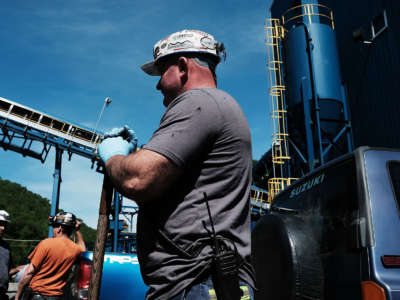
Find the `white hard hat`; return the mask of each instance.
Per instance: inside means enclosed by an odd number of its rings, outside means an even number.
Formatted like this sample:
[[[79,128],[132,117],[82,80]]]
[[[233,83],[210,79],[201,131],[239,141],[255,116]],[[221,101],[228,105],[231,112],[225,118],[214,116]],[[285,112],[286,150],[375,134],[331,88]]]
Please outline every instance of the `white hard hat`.
[[[9,214],[8,212],[4,210],[0,210],[0,221],[10,222]]]
[[[212,35],[198,30],[184,30],[172,34],[161,40],[156,43],[153,49],[153,54],[154,60],[141,66],[141,69],[148,74],[155,76],[161,75],[155,64],[159,59],[168,55],[179,53],[194,53],[209,54],[216,59],[216,65],[221,61],[220,54],[225,57],[225,49],[223,44],[216,41]]]

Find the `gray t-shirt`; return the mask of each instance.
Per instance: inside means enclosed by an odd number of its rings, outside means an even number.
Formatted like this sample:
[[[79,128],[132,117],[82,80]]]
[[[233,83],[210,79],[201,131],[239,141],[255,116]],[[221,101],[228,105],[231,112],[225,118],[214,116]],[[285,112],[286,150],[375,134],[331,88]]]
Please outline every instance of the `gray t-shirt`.
[[[0,292],[4,292],[7,291],[8,287],[9,277],[9,271],[11,262],[10,249],[8,243],[1,239],[0,240]]]
[[[236,247],[243,260],[240,270],[240,278],[254,286],[253,273],[250,263],[250,216],[249,197],[252,161],[250,132],[247,121],[237,102],[223,90],[211,89],[193,89],[182,94],[171,102],[162,118],[159,126],[148,143],[143,148],[159,153],[184,170],[184,174],[162,199],[141,206],[139,210],[138,225],[138,253],[143,279],[151,287],[146,299],[168,299],[189,285],[199,276],[209,271],[213,251],[207,230],[212,231],[203,192],[207,194],[216,234],[232,241],[227,243],[231,248]]]

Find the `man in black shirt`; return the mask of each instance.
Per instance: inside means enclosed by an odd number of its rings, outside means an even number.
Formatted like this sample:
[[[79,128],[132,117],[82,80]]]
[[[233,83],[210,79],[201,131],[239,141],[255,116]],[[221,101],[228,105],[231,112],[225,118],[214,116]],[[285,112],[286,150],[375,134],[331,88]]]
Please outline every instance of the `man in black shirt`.
[[[10,220],[8,212],[4,210],[0,210],[0,300],[7,300],[9,299],[6,293],[8,289],[9,277],[17,272],[24,266],[20,266],[16,268],[11,269],[11,258],[10,247],[8,243],[3,240],[3,236]]]

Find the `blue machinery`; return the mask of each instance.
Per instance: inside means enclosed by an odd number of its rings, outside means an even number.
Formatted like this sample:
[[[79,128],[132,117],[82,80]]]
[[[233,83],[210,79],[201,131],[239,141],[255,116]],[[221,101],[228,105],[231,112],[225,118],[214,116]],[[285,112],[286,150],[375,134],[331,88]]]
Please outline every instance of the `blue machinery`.
[[[64,152],[68,154],[68,159],[74,154],[90,159],[92,162],[92,169],[96,164],[96,170],[102,173],[102,166],[96,153],[96,147],[102,137],[101,133],[96,133],[96,130],[92,131],[77,125],[69,123],[9,100],[0,97],[0,146],[5,150],[9,150],[20,153],[25,157],[28,156],[39,160],[43,163],[46,159],[52,147],[55,147],[55,166],[53,176],[53,186],[51,206],[51,215],[55,215],[58,211],[60,194],[61,176],[62,156]],[[112,218],[109,232],[112,237],[112,243],[106,247],[110,251],[117,249],[121,252],[127,251],[135,246],[135,233],[124,230],[123,222],[118,219],[120,215],[126,216],[131,214],[130,223],[130,228],[132,232],[132,216],[136,214],[137,207],[121,205],[123,200],[121,195],[115,192],[112,202]],[[49,229],[49,237],[53,233]]]
[[[92,160],[92,167],[98,159],[94,152],[96,145],[101,140],[101,135],[90,131],[81,127],[60,120],[27,107],[6,99],[0,97],[0,146],[5,150],[11,150],[20,153],[24,156],[32,157],[39,160],[43,163],[52,147],[55,147],[55,164],[51,208],[51,215],[55,215],[58,211],[61,179],[62,156],[64,151],[67,153],[70,159],[73,153],[88,158]],[[49,228],[49,236],[52,234]]]
[[[55,166],[53,176],[53,186],[51,206],[51,216],[58,212],[60,192],[62,157],[64,152],[68,154],[68,159],[74,154],[90,159],[92,162],[92,167],[96,166],[97,171],[102,172],[102,166],[96,153],[96,147],[102,137],[101,133],[96,133],[96,130],[92,131],[77,125],[69,123],[9,100],[0,97],[0,146],[5,150],[9,150],[20,153],[25,157],[28,156],[39,160],[43,163],[46,159],[52,147],[55,148]],[[132,232],[132,218],[137,212],[137,207],[121,205],[123,200],[121,195],[115,192],[112,202],[112,219],[110,222],[110,229],[109,233],[112,237],[112,243],[107,245],[107,251],[113,251],[128,252],[136,246],[135,241],[136,233]],[[118,219],[120,215],[125,216],[130,215],[130,231],[126,231],[121,220]],[[49,229],[49,237],[53,233]]]
[[[31,157],[39,160],[43,163],[46,159],[52,147],[55,149],[55,161],[52,197],[51,204],[51,215],[57,214],[59,205],[62,159],[63,153],[67,153],[69,159],[74,154],[90,159],[92,163],[92,169],[96,164],[96,171],[102,172],[102,167],[96,152],[96,146],[100,141],[103,135],[77,125],[66,122],[12,101],[0,97],[0,148],[20,153],[24,157]],[[123,206],[123,200],[121,195],[115,191],[111,206],[112,216],[109,233],[112,237],[112,243],[107,245],[107,251],[130,252],[136,247],[136,233],[132,231],[133,218],[137,213],[138,208],[134,206]],[[254,187],[251,192],[252,215],[256,217],[260,216],[268,206],[265,192]],[[49,228],[49,237],[52,232]],[[125,220],[120,220],[121,215]]]
[[[331,10],[317,1],[308,0],[288,10],[278,19],[266,19],[266,43],[269,53],[269,59],[268,66],[271,84],[270,93],[272,101],[272,118],[274,122],[274,133],[271,151],[272,155],[273,175],[269,182],[270,202],[274,196],[289,185],[292,180],[341,155],[352,151],[351,127],[348,112],[345,87],[342,82],[335,35],[333,14]]]

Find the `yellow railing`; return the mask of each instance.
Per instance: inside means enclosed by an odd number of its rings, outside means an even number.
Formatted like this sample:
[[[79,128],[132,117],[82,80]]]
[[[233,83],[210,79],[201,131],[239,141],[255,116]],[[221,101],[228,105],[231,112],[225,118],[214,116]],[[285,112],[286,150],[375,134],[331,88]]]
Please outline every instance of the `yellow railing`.
[[[272,143],[272,163],[280,165],[285,164],[285,161],[289,160],[287,141],[288,135],[286,125],[286,115],[287,113],[284,99],[285,93],[285,87],[282,76],[283,61],[282,60],[280,46],[281,48],[281,40],[285,35],[283,28],[280,24],[279,19],[267,19],[265,28],[266,32],[266,42],[268,57],[268,63],[267,67],[269,72],[270,84],[270,88],[269,92],[271,99],[271,114],[273,130]]]
[[[250,199],[254,201],[258,201],[260,202],[267,203],[268,201],[268,193],[267,193],[263,191],[251,188],[250,193]]]
[[[334,21],[333,14],[332,10],[326,6],[319,4],[305,4],[303,5],[299,5],[291,8],[286,11],[282,16],[282,23],[286,30],[290,27],[291,23],[292,24],[300,18],[303,18],[303,22],[305,22],[309,24],[314,23],[323,23],[328,25],[335,29],[334,25]]]
[[[268,198],[268,202],[271,203],[274,197],[280,192],[297,180],[297,178],[272,178],[268,180],[268,193],[269,191]]]
[[[267,202],[271,204],[272,198],[289,184],[293,180],[290,178],[281,178],[284,172],[282,167],[292,158],[289,156],[288,141],[288,135],[286,117],[287,113],[285,101],[285,87],[282,75],[283,63],[281,55],[281,42],[285,35],[285,31],[279,19],[267,19],[265,27],[266,33],[266,42],[268,57],[268,69],[270,81],[270,87],[269,94],[271,98],[271,115],[273,131],[272,138],[272,144],[271,148],[272,158],[273,176],[268,182],[268,197]]]

